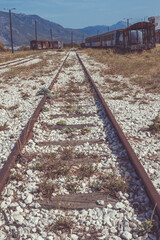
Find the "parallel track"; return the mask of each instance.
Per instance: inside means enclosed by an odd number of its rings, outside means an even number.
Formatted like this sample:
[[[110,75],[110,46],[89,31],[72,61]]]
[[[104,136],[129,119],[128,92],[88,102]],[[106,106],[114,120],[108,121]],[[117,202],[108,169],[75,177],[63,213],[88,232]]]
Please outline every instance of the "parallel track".
[[[139,161],[137,157],[129,143],[115,119],[112,113],[103,98],[90,75],[87,70],[78,54],[79,53],[76,53],[78,59],[91,86],[93,88],[107,115],[115,129],[118,136],[123,145],[126,150],[130,160],[132,163],[139,177],[142,181],[145,188],[146,192],[152,203],[160,219],[160,197],[158,193],[152,183],[143,167]],[[44,96],[39,104],[36,109],[25,128],[22,132],[20,137],[19,138],[7,160],[4,166],[0,172],[0,191],[1,193],[6,184],[10,174],[10,170],[14,167],[15,163],[16,160],[18,156],[22,151],[24,147],[27,143],[30,138],[31,140],[33,128],[45,103],[47,99],[47,95],[44,95]],[[57,79],[68,57],[68,54],[59,70],[56,76],[53,80],[49,88],[50,91],[57,80]],[[49,144],[56,144],[56,142],[53,142]],[[66,141],[66,145],[70,144]]]
[[[33,56],[28,56],[26,60],[26,58],[18,59],[19,60],[15,59],[15,60],[0,64],[0,70],[4,69],[11,66],[12,67],[20,65],[31,61],[37,58],[39,56],[37,55]]]
[[[159,217],[160,219],[160,196],[152,183],[145,170],[140,162],[137,157],[131,146],[128,141],[119,125],[113,115],[111,111],[104,100],[101,94],[96,86],[94,82],[83,63],[78,54],[77,55],[77,56],[83,68],[86,75],[87,75],[88,79],[93,87],[105,109],[107,114],[113,125],[116,130],[117,134],[123,144],[123,145],[126,150],[131,161],[138,175],[142,181],[145,187],[147,194],[154,206],[156,206],[156,210]]]

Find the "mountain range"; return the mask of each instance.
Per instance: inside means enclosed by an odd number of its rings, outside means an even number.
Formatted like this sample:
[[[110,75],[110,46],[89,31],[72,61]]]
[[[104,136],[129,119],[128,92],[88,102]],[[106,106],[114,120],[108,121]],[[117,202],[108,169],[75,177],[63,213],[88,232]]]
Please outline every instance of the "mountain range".
[[[107,27],[104,25],[93,26],[80,29],[65,28],[62,26],[58,24],[44,19],[36,15],[17,14],[13,13],[12,14],[12,22],[13,38],[14,46],[30,45],[30,41],[35,39],[35,21],[37,21],[37,26],[38,40],[50,40],[51,38],[50,33],[50,29],[52,29],[53,36],[53,40],[61,40],[64,42],[71,42],[71,34],[73,31],[73,41],[76,42],[81,42],[87,37],[98,34],[103,33],[107,31]],[[0,11],[0,43],[4,43],[6,46],[10,46],[10,35],[9,14],[5,12]],[[126,22],[122,21],[119,22],[109,27],[109,30],[113,30],[126,27]]]

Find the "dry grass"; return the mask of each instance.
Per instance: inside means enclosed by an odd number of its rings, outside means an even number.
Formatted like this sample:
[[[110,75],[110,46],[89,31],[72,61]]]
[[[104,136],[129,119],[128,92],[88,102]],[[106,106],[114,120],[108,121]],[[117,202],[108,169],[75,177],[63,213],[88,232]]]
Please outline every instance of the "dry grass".
[[[89,178],[90,177],[94,174],[95,174],[96,170],[93,168],[91,167],[93,166],[87,165],[82,165],[77,171],[78,178],[81,180],[85,178],[85,177]]]
[[[37,77],[45,76],[46,74],[48,75],[57,68],[56,67],[54,64],[54,67],[52,69],[48,69],[48,66],[51,64],[48,64],[48,60],[53,60],[53,59],[58,57],[58,53],[57,55],[49,55],[41,57],[40,55],[39,59],[42,60],[37,63],[34,63],[27,66],[22,66],[22,65],[11,67],[10,66],[9,71],[2,73],[1,76],[6,80],[11,79],[15,77],[23,77],[23,79],[29,78],[31,80],[35,79]],[[45,82],[41,80],[40,82],[42,86],[43,85],[46,83]],[[57,59],[56,62],[57,64]]]
[[[154,133],[160,133],[160,116],[155,116],[157,117],[153,120],[153,124],[149,126],[149,131],[153,132]]]
[[[71,180],[67,182],[66,188],[68,192],[74,194],[72,193],[76,193],[79,189],[79,185],[78,182],[72,182]]]
[[[93,58],[97,61],[101,63],[106,64],[110,67],[108,68],[103,70],[101,74],[119,74],[125,76],[123,77],[128,77],[131,79],[131,83],[136,84],[143,88],[148,92],[160,92],[160,60],[159,62],[160,54],[160,45],[156,45],[158,46],[154,49],[148,51],[144,51],[141,53],[135,52],[131,53],[121,54],[116,53],[112,50],[89,49],[85,49],[84,52]]]
[[[49,157],[48,160],[42,163],[38,162],[33,166],[33,169],[36,170],[43,172],[45,177],[48,179],[54,179],[58,177],[59,176],[67,176],[69,174],[70,170],[70,168],[68,167],[63,163],[58,160],[59,161],[52,161],[51,157],[50,159]]]
[[[23,99],[24,100],[28,99],[30,96],[28,93],[21,92],[21,95]]]
[[[12,174],[9,178],[11,181],[14,180],[18,181],[22,181],[23,180],[23,176],[20,174],[16,172],[17,173]]]
[[[0,125],[0,131],[4,131],[9,129],[7,123],[2,124],[4,125]]]
[[[42,71],[45,66],[47,66],[47,61],[45,60],[34,64],[31,64],[27,66],[17,66],[13,68],[10,68],[10,70],[6,72],[3,73],[2,76],[4,79],[11,79],[16,77],[16,76],[20,77],[24,77],[25,78],[30,76],[35,77],[34,78],[36,77],[35,73],[37,70],[38,74],[40,69],[41,69],[41,73],[42,75]],[[34,72],[34,76],[33,76],[33,72]]]
[[[75,61],[70,59],[70,61],[69,59],[66,63],[65,61],[64,68],[68,68],[73,66],[74,64],[75,66]]]
[[[102,178],[101,179],[103,183],[103,187],[108,189],[110,192],[110,194],[115,194],[119,191],[126,192],[128,188],[128,183],[121,177],[114,174],[109,174],[105,176],[100,177]]]
[[[65,160],[70,160],[74,157],[73,156],[74,153],[72,148],[64,148],[61,152],[61,159],[67,161]]]
[[[59,217],[53,227],[53,231],[56,231],[54,230],[59,231],[66,231],[64,232],[69,231],[72,229],[73,225],[73,223],[70,218],[62,217],[60,217],[60,219]]]
[[[36,51],[30,50],[28,51],[24,51],[14,52],[14,54],[13,54],[10,52],[0,52],[0,63],[1,63],[14,60],[18,58],[24,58],[28,56],[33,56],[43,52],[46,52],[46,50],[42,51]]]
[[[54,193],[55,192],[55,188],[54,183],[53,185],[50,181],[48,184],[45,180],[39,184],[39,190],[42,194],[44,197],[51,198],[53,192]]]

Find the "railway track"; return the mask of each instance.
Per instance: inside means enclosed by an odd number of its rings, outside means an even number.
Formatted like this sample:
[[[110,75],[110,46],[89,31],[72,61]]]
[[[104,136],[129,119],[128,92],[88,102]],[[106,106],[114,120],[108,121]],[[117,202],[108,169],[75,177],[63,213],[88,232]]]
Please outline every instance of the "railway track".
[[[23,58],[25,59],[20,59],[12,61],[6,63],[0,64],[0,69],[3,69],[9,66],[17,66],[17,65],[25,63],[30,61],[34,59],[35,58],[26,58],[28,59]]]
[[[67,57],[49,88],[50,94],[45,94],[16,144],[0,174],[0,189],[2,193],[1,212],[1,234],[5,240],[6,234],[11,238],[24,239],[104,239],[159,239],[158,218],[155,211],[160,214],[159,196],[118,125],[78,55],[72,52]],[[147,220],[154,214],[154,226],[151,231],[152,221]],[[145,192],[143,185],[152,201],[152,206]],[[136,169],[136,173],[129,160],[129,158]]]
[[[10,61],[3,63],[0,64],[0,70],[7,69],[5,68],[17,66],[22,64],[22,65],[26,63],[28,63],[37,59],[38,61],[39,59],[40,58],[38,57],[43,56],[44,53],[40,54],[36,54],[38,55],[29,56],[24,58],[21,58]]]

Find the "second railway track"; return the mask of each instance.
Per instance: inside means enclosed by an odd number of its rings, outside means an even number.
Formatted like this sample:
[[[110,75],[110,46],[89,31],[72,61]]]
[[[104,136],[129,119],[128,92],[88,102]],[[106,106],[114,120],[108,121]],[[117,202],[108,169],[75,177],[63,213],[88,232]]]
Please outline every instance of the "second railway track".
[[[51,93],[53,94],[51,98],[47,98],[45,105],[42,108],[37,121],[30,135],[31,139],[17,158],[15,167],[11,171],[8,182],[3,190],[2,195],[0,221],[1,232],[2,239],[54,239],[58,240],[65,239],[71,239],[75,240],[82,239],[86,240],[115,239],[159,239],[158,218],[153,210],[154,206],[159,208],[158,196],[154,190],[153,202],[152,206],[145,192],[142,182],[130,162],[126,151],[119,139],[115,130],[107,115],[99,96],[95,91],[93,87],[84,73],[75,52],[71,52],[60,73]],[[155,217],[149,222],[152,212]],[[151,231],[147,228],[151,228],[151,224],[154,225]],[[22,143],[18,142],[20,148]]]

